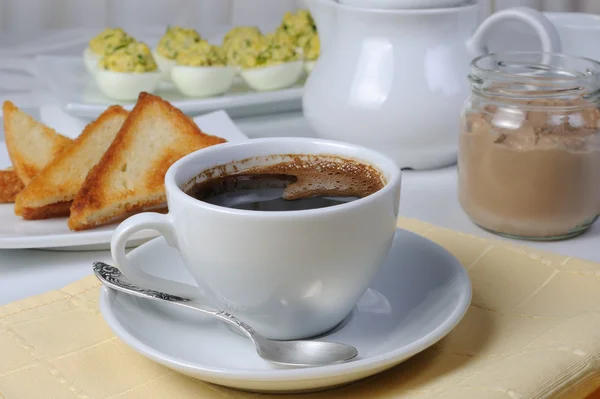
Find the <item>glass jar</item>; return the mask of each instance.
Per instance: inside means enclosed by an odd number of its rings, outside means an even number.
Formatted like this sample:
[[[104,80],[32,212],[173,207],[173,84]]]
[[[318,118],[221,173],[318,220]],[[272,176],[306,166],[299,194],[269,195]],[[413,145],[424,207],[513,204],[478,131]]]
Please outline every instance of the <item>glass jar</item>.
[[[458,172],[458,193],[461,206],[474,223],[491,232],[512,238],[538,240],[552,240],[572,237],[586,230],[597,218],[600,212],[600,113],[598,106],[600,99],[600,63],[588,59],[559,54],[548,54],[533,52],[516,52],[485,55],[474,59],[470,76],[472,93],[463,110],[459,143]]]

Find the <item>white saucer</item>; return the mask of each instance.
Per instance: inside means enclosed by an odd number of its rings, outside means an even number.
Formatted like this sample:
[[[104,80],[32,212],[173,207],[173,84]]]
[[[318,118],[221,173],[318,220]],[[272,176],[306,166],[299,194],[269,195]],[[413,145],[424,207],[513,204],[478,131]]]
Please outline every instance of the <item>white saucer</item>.
[[[359,357],[345,364],[310,368],[281,368],[259,358],[249,340],[231,331],[224,324],[167,303],[160,303],[120,293],[104,287],[100,297],[100,307],[104,318],[117,336],[139,353],[174,370],[205,381],[234,388],[262,392],[281,392],[318,390],[346,384],[376,374],[401,362],[431,346],[451,331],[465,314],[471,299],[471,285],[467,274],[457,259],[440,246],[415,234],[398,229],[389,257],[369,289],[346,320],[323,339],[351,344],[359,350]],[[168,246],[162,237],[147,242],[130,253],[131,260],[148,273],[182,282],[194,283],[187,273],[173,273],[181,268],[171,266],[182,261],[177,252]]]

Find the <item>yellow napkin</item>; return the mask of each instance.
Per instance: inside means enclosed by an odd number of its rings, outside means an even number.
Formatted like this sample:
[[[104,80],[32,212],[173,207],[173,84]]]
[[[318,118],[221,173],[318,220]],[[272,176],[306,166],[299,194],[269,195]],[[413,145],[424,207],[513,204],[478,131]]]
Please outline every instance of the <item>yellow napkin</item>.
[[[314,394],[274,396],[287,399],[372,398],[376,399],[407,398],[513,399],[528,398],[583,398],[600,386],[600,265],[587,261],[551,254],[458,233],[413,220],[400,219],[399,226],[425,236],[445,247],[458,257],[469,273],[473,283],[473,302],[463,321],[440,343],[391,370],[346,387]],[[262,396],[207,384],[174,372],[140,356],[115,337],[104,322],[98,309],[99,282],[92,275],[65,288],[0,307],[0,399],[66,398],[89,399],[109,398],[128,399],[188,398],[243,399]]]

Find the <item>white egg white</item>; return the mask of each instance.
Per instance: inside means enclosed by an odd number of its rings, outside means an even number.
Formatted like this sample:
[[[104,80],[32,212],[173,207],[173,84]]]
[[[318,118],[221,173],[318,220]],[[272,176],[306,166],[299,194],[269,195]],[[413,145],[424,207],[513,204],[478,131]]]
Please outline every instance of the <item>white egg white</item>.
[[[236,76],[236,69],[229,66],[222,66],[204,67],[176,65],[171,69],[171,78],[175,86],[182,94],[192,97],[206,97],[213,96],[225,93],[231,87]]]
[[[306,74],[310,74],[314,68],[316,61],[305,61],[304,64],[304,69],[306,73]]]
[[[102,56],[95,53],[88,47],[87,46],[83,53],[83,59],[86,70],[92,75],[94,75],[96,70],[97,70],[97,65]]]
[[[140,73],[118,72],[98,68],[95,74],[95,78],[98,86],[104,95],[110,99],[126,101],[131,100],[136,100],[141,91],[151,93],[155,91],[161,76],[161,72],[146,72]]]
[[[161,73],[163,81],[171,81],[171,72],[172,68],[176,65],[176,61],[165,57],[161,55],[155,50],[153,50],[152,54]]]
[[[303,61],[300,60],[264,67],[243,69],[240,73],[245,82],[253,89],[258,91],[277,90],[291,86],[299,80],[303,70]]]

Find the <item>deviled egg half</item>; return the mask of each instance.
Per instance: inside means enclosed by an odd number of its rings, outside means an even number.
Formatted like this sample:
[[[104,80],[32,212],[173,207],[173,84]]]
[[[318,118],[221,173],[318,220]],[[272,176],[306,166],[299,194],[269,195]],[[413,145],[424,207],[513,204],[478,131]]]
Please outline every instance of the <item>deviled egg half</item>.
[[[193,97],[206,97],[221,94],[229,90],[233,82],[236,72],[235,68],[227,65],[225,53],[222,49],[203,40],[194,44],[179,52],[176,61],[176,65],[171,68],[171,79],[179,91],[185,95]]]
[[[158,84],[161,75],[149,48],[147,45],[141,42],[134,42],[113,52],[112,54],[104,56],[98,63],[98,68],[95,74],[96,81],[100,89],[108,98],[116,100],[135,100],[142,91],[150,93],[154,92]]]
[[[264,46],[266,42],[265,38],[257,27],[249,26],[237,26],[228,31],[223,40],[222,46],[229,65],[233,65],[238,71],[241,67],[242,59],[246,54],[258,54]]]
[[[295,48],[299,52],[303,51],[302,47],[298,46],[298,44],[294,37],[284,32],[280,31],[277,31],[269,33],[265,36],[268,43],[273,43],[275,42],[280,45],[291,48]]]
[[[171,70],[177,63],[176,59],[179,53],[186,50],[189,47],[201,41],[201,37],[199,33],[193,29],[189,28],[184,28],[177,26],[172,27],[168,27],[165,33],[160,40],[157,46],[153,51],[153,56],[156,62],[164,80],[169,81],[171,80]]]
[[[135,42],[135,39],[120,28],[108,28],[91,39],[83,53],[83,58],[85,67],[88,72],[93,75],[101,58],[112,53],[117,50]]]
[[[293,44],[290,44],[284,40],[278,40],[276,34],[262,47],[258,53],[248,52],[242,54],[241,61],[241,76],[252,89],[259,91],[275,90],[288,87],[296,83],[302,74],[303,66],[303,62],[300,53]]]
[[[309,36],[316,31],[316,26],[313,18],[309,10],[305,9],[298,9],[296,13],[286,12],[283,18],[279,29],[284,31],[290,35],[298,38],[302,36]]]
[[[318,34],[314,34],[305,45],[303,53],[304,59],[304,69],[307,74],[311,73],[316,63],[316,62],[320,55],[320,40]]]
[[[276,33],[280,35],[285,35],[289,36],[299,49],[304,49],[307,43],[316,32],[316,26],[311,14],[308,10],[299,9],[296,13],[287,12],[284,16],[280,25],[276,30]]]
[[[289,12],[285,14],[279,27],[277,28],[276,33],[280,35],[288,35],[301,51],[304,61],[304,69],[307,74],[311,72],[320,54],[320,43],[317,29],[311,14],[308,10],[300,10],[295,13]]]
[[[223,49],[227,50],[226,49],[230,47],[230,45],[234,44],[238,42],[242,39],[262,36],[262,34],[258,27],[252,26],[236,26],[228,31],[225,35],[223,39]]]

